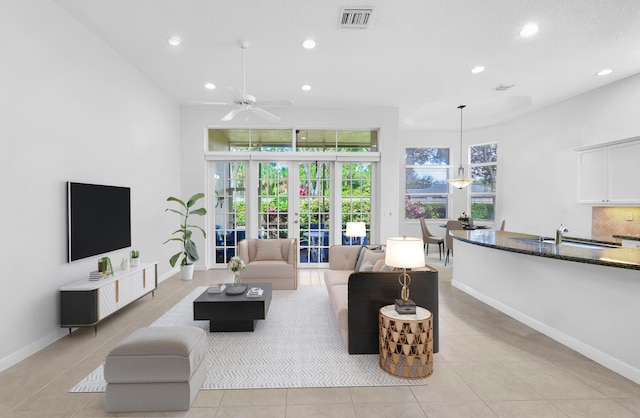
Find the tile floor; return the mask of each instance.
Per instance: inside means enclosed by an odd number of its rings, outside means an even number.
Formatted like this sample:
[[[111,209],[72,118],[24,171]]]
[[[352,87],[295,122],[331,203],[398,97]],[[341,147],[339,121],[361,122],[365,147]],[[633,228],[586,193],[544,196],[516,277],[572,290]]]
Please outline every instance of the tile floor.
[[[196,272],[193,282],[184,282],[176,276],[161,283],[154,298],[147,296],[99,326],[97,336],[91,328],[75,332],[0,374],[0,417],[97,417],[122,416],[231,417],[457,417],[640,417],[640,386],[616,374],[451,287],[452,266],[455,273],[455,262],[445,268],[437,257],[426,260],[440,269],[440,352],[434,356],[435,371],[424,386],[373,387],[300,389],[228,390],[201,391],[189,411],[172,413],[109,414],[105,411],[105,394],[88,394],[68,393],[69,389],[104,361],[105,356],[116,343],[135,329],[148,325],[185,296],[194,287],[212,283],[227,271]],[[322,286],[322,270],[301,270],[301,282]]]

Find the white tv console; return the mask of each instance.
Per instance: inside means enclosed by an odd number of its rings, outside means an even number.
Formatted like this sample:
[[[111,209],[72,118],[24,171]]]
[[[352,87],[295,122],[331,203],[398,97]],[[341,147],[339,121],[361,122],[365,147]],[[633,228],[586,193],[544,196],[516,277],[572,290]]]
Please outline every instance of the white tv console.
[[[80,280],[70,283],[60,288],[60,326],[69,328],[69,333],[75,327],[82,327],[93,326],[97,333],[97,324],[113,313],[151,292],[154,297],[154,292],[157,287],[157,262],[149,262],[124,270],[115,271],[113,276],[96,281],[92,281],[88,279]]]

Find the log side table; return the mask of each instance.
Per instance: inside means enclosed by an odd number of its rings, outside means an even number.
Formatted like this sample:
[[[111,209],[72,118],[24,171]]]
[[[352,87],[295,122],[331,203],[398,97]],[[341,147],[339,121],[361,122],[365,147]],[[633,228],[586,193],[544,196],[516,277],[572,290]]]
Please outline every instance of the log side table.
[[[433,315],[426,309],[416,306],[416,314],[397,314],[394,305],[388,305],[380,308],[379,315],[380,367],[386,372],[398,377],[410,379],[428,378],[433,372]]]

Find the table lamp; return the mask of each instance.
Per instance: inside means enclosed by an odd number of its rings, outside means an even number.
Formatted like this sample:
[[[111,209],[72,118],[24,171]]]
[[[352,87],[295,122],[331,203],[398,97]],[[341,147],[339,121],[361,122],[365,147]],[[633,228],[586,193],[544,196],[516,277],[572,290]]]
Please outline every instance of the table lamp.
[[[420,268],[425,266],[425,262],[423,248],[423,243],[422,239],[404,236],[400,237],[388,238],[386,242],[385,259],[385,265],[404,269],[399,278],[399,282],[402,286],[400,299],[396,299],[395,304],[395,309],[400,314],[416,314],[416,305],[409,297],[409,286],[411,279],[407,272],[407,268]]]
[[[351,239],[354,237],[361,237],[361,244],[364,244],[364,238],[366,235],[366,224],[363,222],[347,222],[345,235]],[[351,245],[352,241],[350,241]]]

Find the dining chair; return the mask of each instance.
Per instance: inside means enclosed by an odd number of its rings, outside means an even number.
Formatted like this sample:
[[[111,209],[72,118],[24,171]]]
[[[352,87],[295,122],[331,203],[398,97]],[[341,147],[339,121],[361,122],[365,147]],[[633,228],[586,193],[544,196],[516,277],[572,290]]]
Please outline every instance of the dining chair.
[[[501,223],[500,229],[498,230],[503,231],[505,230],[505,224],[506,220],[503,219]]]
[[[446,223],[445,242],[446,253],[445,262],[445,267],[449,259],[449,254],[453,255],[453,239],[449,232],[451,230],[463,230],[462,222],[458,221],[449,221]]]
[[[442,260],[442,254],[444,247],[444,238],[438,237],[431,234],[427,227],[426,222],[424,218],[420,218],[420,222],[422,233],[422,237],[426,255],[428,255],[428,248],[429,244],[437,244],[439,249],[439,259]]]

